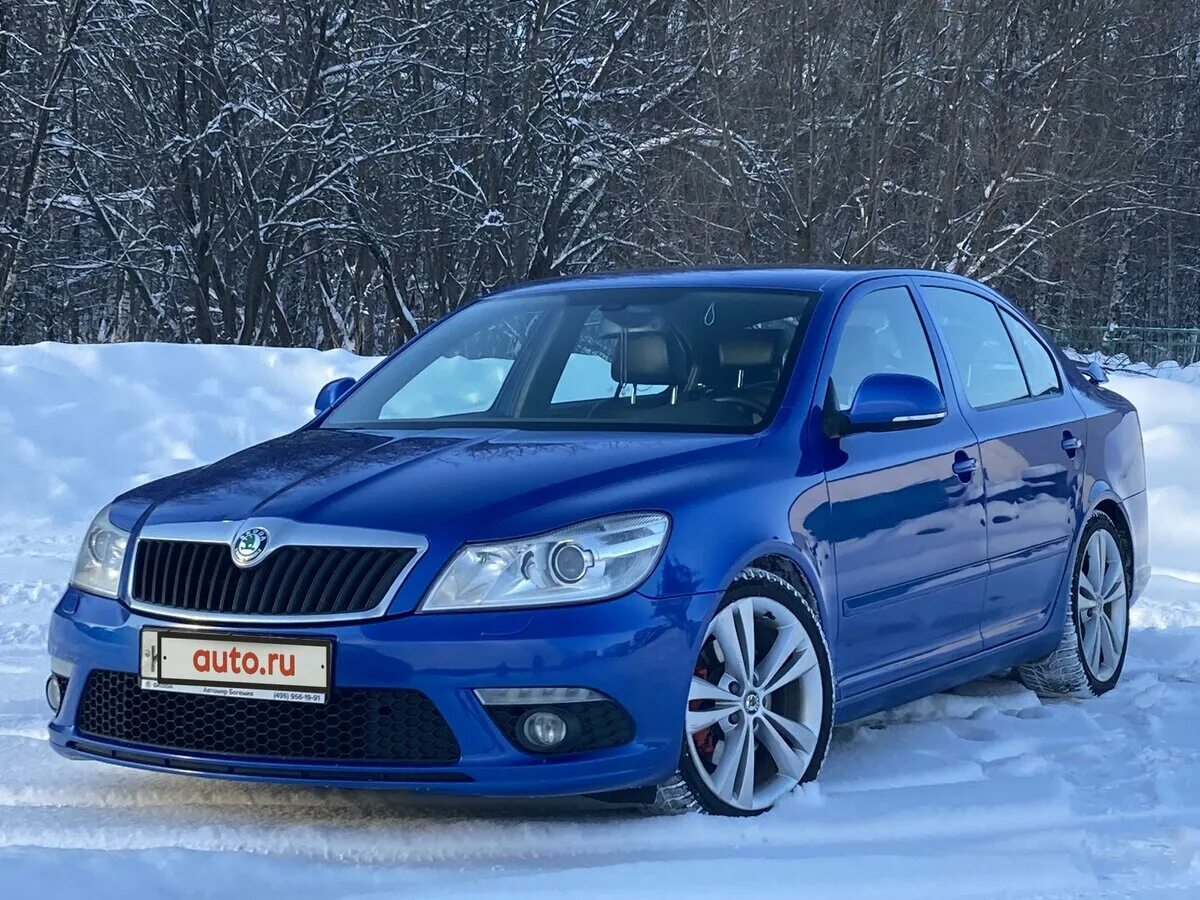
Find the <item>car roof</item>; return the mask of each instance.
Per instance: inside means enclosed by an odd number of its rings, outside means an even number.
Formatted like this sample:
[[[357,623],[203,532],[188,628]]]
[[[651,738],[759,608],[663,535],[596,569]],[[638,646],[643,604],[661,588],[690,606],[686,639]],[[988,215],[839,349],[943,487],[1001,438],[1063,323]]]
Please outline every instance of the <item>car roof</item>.
[[[736,287],[785,289],[824,292],[846,290],[863,281],[886,276],[943,277],[971,285],[976,283],[964,277],[929,269],[867,266],[827,266],[762,267],[701,267],[681,269],[659,269],[566,276],[521,283],[502,289],[482,299],[497,299],[519,295],[524,296],[580,289],[671,287]]]

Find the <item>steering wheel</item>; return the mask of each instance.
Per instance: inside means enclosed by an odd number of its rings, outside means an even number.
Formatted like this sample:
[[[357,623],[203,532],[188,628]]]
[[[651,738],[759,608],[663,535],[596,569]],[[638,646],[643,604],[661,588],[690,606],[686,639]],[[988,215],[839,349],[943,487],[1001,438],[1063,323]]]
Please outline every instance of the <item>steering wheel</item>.
[[[593,418],[594,413],[603,405],[611,402],[612,398],[603,398],[592,403],[588,408],[584,416],[585,421]]]
[[[766,411],[765,405],[758,402],[742,397],[727,396],[713,398],[715,402],[732,403],[745,408],[753,414],[761,417]]]

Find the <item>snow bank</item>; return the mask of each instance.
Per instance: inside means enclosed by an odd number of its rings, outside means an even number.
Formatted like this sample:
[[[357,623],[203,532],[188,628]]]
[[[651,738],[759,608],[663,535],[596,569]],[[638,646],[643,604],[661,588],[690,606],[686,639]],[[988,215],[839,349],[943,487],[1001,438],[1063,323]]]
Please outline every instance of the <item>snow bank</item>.
[[[1167,361],[1154,365],[1143,362],[1136,362],[1124,355],[1111,356],[1096,352],[1084,354],[1068,351],[1072,357],[1086,362],[1096,361],[1106,368],[1122,373],[1144,375],[1192,384],[1200,384],[1200,362],[1182,366],[1178,361]]]
[[[1109,386],[1127,397],[1137,406],[1142,424],[1147,463],[1148,491],[1151,525],[1151,561],[1160,575],[1171,573],[1200,583],[1200,468],[1195,461],[1200,442],[1200,388],[1188,378],[1150,377],[1117,373],[1112,375]],[[1156,371],[1176,374],[1200,371],[1200,367],[1179,368],[1161,367]]]
[[[375,362],[344,351],[279,350],[228,346],[187,346],[139,343],[93,346],[46,344],[0,348],[0,498],[0,525],[16,521],[75,524],[121,491],[158,477],[218,459],[238,449],[296,428],[310,417],[316,393],[323,384],[342,375],[359,376]]]

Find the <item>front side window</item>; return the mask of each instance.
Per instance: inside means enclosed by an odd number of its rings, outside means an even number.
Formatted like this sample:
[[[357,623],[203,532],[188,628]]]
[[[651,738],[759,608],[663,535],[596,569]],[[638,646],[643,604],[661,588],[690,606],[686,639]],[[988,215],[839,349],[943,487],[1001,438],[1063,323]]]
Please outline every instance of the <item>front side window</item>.
[[[1001,310],[1001,316],[1014,344],[1018,357],[1023,369],[1031,396],[1038,397],[1061,393],[1061,386],[1057,370],[1049,353],[1028,328],[1016,318],[1006,311]]]
[[[925,285],[921,290],[932,316],[944,337],[969,404],[976,409],[1007,403],[1031,396],[1012,341],[995,305],[985,298],[961,290]]]
[[[781,402],[794,359],[818,295],[814,293],[726,288],[588,288],[565,292],[518,294],[478,303],[458,313],[394,357],[332,412],[323,428],[496,427],[733,431],[754,431],[764,426]]]
[[[453,352],[438,353],[419,371],[382,403],[378,417],[387,420],[419,419],[450,415],[462,415],[486,411],[494,404],[511,368],[539,323],[539,313],[530,312],[484,326]]]
[[[928,338],[908,290],[902,287],[891,287],[873,291],[856,301],[850,311],[840,337],[834,361],[831,382],[837,409],[844,412],[849,409],[863,380],[870,375],[880,373],[894,373],[918,376],[940,385]]]

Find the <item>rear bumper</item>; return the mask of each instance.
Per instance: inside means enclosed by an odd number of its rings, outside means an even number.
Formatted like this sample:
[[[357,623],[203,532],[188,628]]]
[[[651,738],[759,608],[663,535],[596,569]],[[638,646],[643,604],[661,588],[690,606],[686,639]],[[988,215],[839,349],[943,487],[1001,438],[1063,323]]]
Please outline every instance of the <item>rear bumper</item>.
[[[1143,491],[1122,500],[1122,505],[1129,524],[1133,549],[1134,573],[1131,601],[1135,601],[1142,593],[1150,580],[1152,570],[1149,560],[1149,518],[1147,493]]]
[[[244,780],[311,783],[344,787],[393,787],[498,796],[555,796],[616,790],[652,784],[668,776],[677,767],[691,665],[704,624],[718,599],[712,594],[653,601],[638,594],[586,606],[519,612],[419,615],[318,628],[237,629],[245,634],[320,637],[334,639],[333,685],[340,687],[418,690],[430,698],[450,726],[462,752],[454,766],[396,765],[221,756],[100,739],[82,733],[75,727],[86,678],[94,669],[137,672],[139,631],[145,626],[164,627],[174,623],[132,611],[118,602],[69,590],[63,598],[52,616],[49,645],[54,671],[70,679],[61,710],[49,726],[51,746],[66,757],[101,760],[139,768]],[[472,693],[478,687],[524,687],[589,687],[609,696],[626,710],[634,723],[634,740],[619,747],[552,757],[535,756],[513,748]]]

